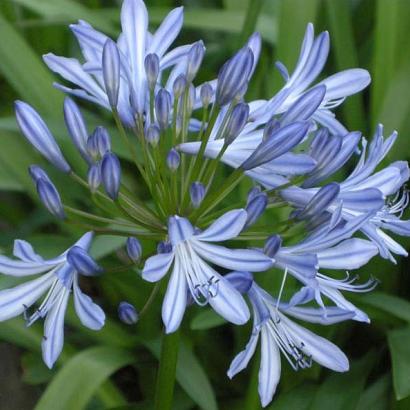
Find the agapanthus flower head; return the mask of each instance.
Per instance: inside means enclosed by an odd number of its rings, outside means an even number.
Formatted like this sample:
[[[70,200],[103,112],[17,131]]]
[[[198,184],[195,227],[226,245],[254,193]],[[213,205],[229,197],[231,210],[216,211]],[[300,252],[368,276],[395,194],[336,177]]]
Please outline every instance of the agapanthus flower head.
[[[87,275],[95,273],[91,270],[100,271],[99,267],[87,253],[93,237],[93,233],[89,232],[84,235],[69,249],[54,259],[44,259],[36,253],[28,242],[20,240],[15,240],[13,253],[17,260],[0,255],[0,273],[16,277],[29,277],[39,275],[37,278],[29,280],[13,288],[0,290],[0,320],[3,321],[22,314],[26,317],[27,325],[30,325],[40,318],[45,318],[44,331],[44,337],[42,343],[43,358],[47,366],[51,368],[62,351],[64,338],[64,318],[70,294],[73,293],[75,310],[82,324],[92,330],[98,330],[104,325],[105,315],[101,308],[93,302],[90,297],[82,293],[79,286],[79,276],[85,273]],[[46,294],[39,306],[30,313],[31,308]]]

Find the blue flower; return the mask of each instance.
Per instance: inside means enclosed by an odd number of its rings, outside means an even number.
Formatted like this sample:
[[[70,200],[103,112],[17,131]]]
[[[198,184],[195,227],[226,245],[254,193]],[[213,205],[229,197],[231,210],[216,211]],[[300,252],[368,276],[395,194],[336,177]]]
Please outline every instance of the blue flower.
[[[36,275],[42,275],[34,279],[26,282],[9,289],[0,290],[0,322],[17,316],[23,313],[26,318],[28,326],[40,318],[45,318],[44,335],[42,346],[43,359],[49,368],[53,367],[55,362],[62,351],[64,339],[64,318],[70,294],[73,291],[75,310],[82,324],[92,330],[98,330],[103,327],[105,320],[105,315],[101,308],[92,301],[90,297],[82,293],[79,287],[79,268],[87,274],[91,273],[89,268],[93,267],[94,271],[100,271],[99,267],[86,253],[90,246],[93,236],[90,231],[84,235],[69,249],[56,258],[46,260],[34,252],[33,248],[27,241],[15,240],[13,254],[19,261],[0,255],[0,273],[16,277],[26,277]],[[38,308],[30,315],[29,310],[45,293],[46,295]],[[69,260],[76,265],[76,269]]]
[[[221,246],[212,244],[212,242],[219,242],[235,238],[244,227],[247,220],[247,214],[245,210],[241,209],[227,212],[204,231],[198,233],[186,218],[176,216],[169,218],[168,233],[172,248],[170,252],[158,254],[147,259],[142,274],[143,278],[151,282],[155,282],[161,279],[172,267],[172,271],[162,308],[162,316],[167,333],[173,332],[179,327],[187,305],[187,298],[190,293],[195,302],[202,306],[209,303],[215,311],[227,320],[235,324],[244,324],[249,318],[249,310],[240,293],[219,273],[206,262],[231,270],[243,270],[255,272],[267,270],[272,264],[272,260],[259,251],[247,249],[231,249]]]
[[[352,319],[364,322],[370,322],[368,316],[345,298],[340,291],[361,292],[369,292],[377,285],[377,281],[372,279],[361,285],[354,284],[355,278],[350,279],[348,274],[346,279],[339,280],[327,276],[319,271],[323,269],[339,269],[345,271],[357,269],[365,264],[378,253],[378,248],[370,241],[359,238],[350,238],[353,234],[361,228],[370,219],[372,215],[359,216],[346,223],[340,220],[340,213],[338,219],[334,218],[328,223],[320,227],[305,239],[294,245],[280,247],[273,253],[274,266],[289,273],[304,285],[300,291],[296,292],[289,302],[291,306],[302,304],[315,300],[321,306],[324,317],[328,314],[329,307],[325,305],[322,299],[322,295],[335,303],[339,308],[354,312]]]
[[[321,365],[337,372],[344,372],[349,370],[349,362],[344,353],[335,345],[326,339],[308,330],[289,319],[286,314],[293,315],[314,323],[330,324],[351,318],[351,313],[337,308],[331,311],[325,320],[320,312],[311,308],[287,309],[254,282],[247,293],[253,309],[254,324],[251,337],[245,349],[234,358],[227,373],[229,378],[234,377],[237,373],[246,368],[256,349],[260,337],[261,341],[261,354],[258,389],[261,403],[263,407],[267,406],[271,401],[275,392],[280,379],[281,369],[281,352],[294,370],[309,368],[314,360]]]
[[[407,256],[407,251],[383,231],[387,229],[399,235],[410,236],[410,222],[401,220],[400,218],[408,203],[408,196],[406,190],[401,193],[402,187],[409,178],[409,168],[406,161],[397,161],[374,173],[376,168],[385,157],[393,145],[397,137],[397,132],[392,133],[386,140],[383,136],[383,128],[380,124],[368,148],[366,139],[362,140],[363,149],[354,171],[340,184],[340,193],[333,203],[323,210],[331,214],[340,213],[343,220],[349,221],[357,216],[373,212],[373,217],[360,227],[361,231],[372,241],[377,245],[380,255],[384,258],[396,262],[392,254],[397,254]],[[308,203],[319,190],[319,188],[307,188],[291,187],[281,191],[282,197],[292,205],[300,208],[305,207]],[[351,144],[347,151],[352,152],[353,146]],[[334,172],[339,168],[335,167],[330,173]]]
[[[111,99],[111,103],[118,98],[117,109],[123,122],[127,125],[134,126],[135,113],[142,114],[146,112],[149,103],[147,99],[149,92],[149,86],[145,68],[145,59],[148,54],[155,54],[159,59],[159,78],[162,71],[177,66],[170,77],[174,79],[181,73],[185,71],[188,53],[192,49],[190,45],[180,46],[168,52],[168,50],[180,32],[183,21],[183,8],[179,7],[171,11],[153,34],[148,31],[148,14],[144,2],[140,0],[124,0],[121,12],[121,23],[122,31],[116,43],[119,53],[119,61],[120,81],[118,95]],[[111,106],[107,93],[112,94],[111,88],[106,90],[103,77],[103,50],[109,38],[84,21],[80,20],[78,24],[71,25],[71,29],[79,42],[85,61],[83,65],[77,59],[56,56],[50,53],[44,56],[44,60],[50,69],[60,75],[66,80],[74,84],[78,88],[70,88],[56,83],[57,88],[76,96],[93,102],[111,110]]]

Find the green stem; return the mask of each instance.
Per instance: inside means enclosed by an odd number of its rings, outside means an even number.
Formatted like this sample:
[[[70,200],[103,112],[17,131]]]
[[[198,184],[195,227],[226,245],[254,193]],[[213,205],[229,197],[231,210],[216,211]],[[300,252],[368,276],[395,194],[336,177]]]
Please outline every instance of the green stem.
[[[172,410],[174,389],[175,383],[177,362],[179,346],[179,340],[180,336],[179,331],[169,334],[164,334],[162,340],[161,353],[158,371],[154,410]]]
[[[245,18],[241,33],[239,40],[239,46],[240,48],[243,44],[254,31],[257,23],[258,17],[260,13],[264,0],[253,0],[248,2],[248,7]]]

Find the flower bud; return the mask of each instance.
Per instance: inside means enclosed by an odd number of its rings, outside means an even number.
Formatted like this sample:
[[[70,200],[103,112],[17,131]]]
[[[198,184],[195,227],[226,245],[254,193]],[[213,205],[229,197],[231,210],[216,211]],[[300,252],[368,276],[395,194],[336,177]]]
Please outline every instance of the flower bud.
[[[245,170],[249,170],[255,168],[273,160],[274,159],[288,152],[302,141],[309,131],[309,122],[296,122],[280,128],[276,131],[266,140],[261,142],[251,155],[245,160],[241,166]]]
[[[116,155],[110,152],[105,154],[102,160],[101,165],[101,179],[105,190],[109,197],[113,200],[117,199],[120,187],[121,175],[121,171],[120,162]]]
[[[247,293],[253,283],[253,275],[249,272],[237,271],[236,271],[228,273],[223,277],[228,280],[231,285],[242,294]]]
[[[233,142],[243,129],[247,122],[249,115],[249,108],[248,104],[244,103],[238,103],[234,108],[227,122],[224,135],[225,144],[229,145]]]
[[[103,126],[99,126],[95,128],[95,129],[92,135],[88,139],[87,144],[87,148],[89,153],[95,161],[96,160],[102,157],[111,150],[111,144],[110,137],[107,130]]]
[[[66,126],[70,136],[74,144],[80,153],[83,158],[89,163],[91,163],[90,155],[87,150],[87,146],[88,134],[84,120],[82,115],[77,105],[73,100],[68,97],[66,97],[64,101],[64,117]]]
[[[120,58],[119,51],[115,42],[108,38],[103,47],[102,60],[102,65],[103,77],[105,88],[109,103],[112,108],[116,108],[118,104],[118,100],[120,84]]]
[[[173,147],[168,153],[166,160],[167,165],[169,169],[173,172],[177,170],[179,168],[180,162],[180,155]]]
[[[248,215],[245,227],[248,227],[255,223],[265,210],[268,202],[268,198],[266,192],[258,194],[248,202],[248,204],[245,209]]]
[[[181,96],[185,89],[187,85],[187,80],[184,74],[180,74],[175,80],[173,84],[173,90],[174,98],[177,99]]]
[[[186,76],[188,82],[192,82],[196,75],[199,69],[203,59],[205,53],[205,49],[204,45],[202,41],[197,41],[199,42],[194,43],[190,49],[187,56],[187,72]]]
[[[264,248],[264,253],[271,258],[275,258],[274,257],[280,248],[282,243],[282,238],[278,235],[273,235],[269,237],[268,237],[265,243]]]
[[[60,196],[56,188],[53,183],[49,179],[39,178],[36,182],[36,186],[39,197],[41,201],[51,214],[55,216],[60,219],[64,219],[65,215],[63,207]]]
[[[133,237],[129,237],[126,242],[126,247],[127,253],[129,257],[134,263],[138,263],[140,261],[142,253],[142,247],[139,240],[137,238]]]
[[[200,92],[200,96],[202,104],[204,108],[206,107],[211,103],[214,93],[212,86],[208,83],[206,83],[201,87]]]
[[[34,183],[38,183],[36,182],[40,179],[43,179],[51,183],[52,183],[46,172],[40,167],[36,165],[31,165],[28,170],[29,170],[29,173]]]
[[[69,173],[71,170],[70,166],[63,156],[59,147],[47,126],[36,111],[29,105],[21,101],[16,101],[15,104],[16,119],[21,131],[26,138],[34,147],[38,151],[51,163],[57,168],[65,173]]]
[[[150,90],[154,90],[156,85],[159,73],[159,58],[157,54],[153,53],[154,54],[149,54],[146,56],[144,64],[145,64],[145,68],[148,84]]]
[[[96,192],[101,183],[101,176],[100,165],[99,163],[97,164],[92,164],[89,168],[87,176],[87,178],[90,189],[92,193]]]
[[[338,183],[334,182],[326,185],[322,187],[318,191],[307,204],[305,207],[297,216],[298,219],[302,219],[309,218],[322,214],[328,207],[337,197],[340,191],[340,187]]]
[[[172,250],[172,244],[168,241],[162,241],[158,243],[157,248],[157,253],[159,254],[170,253]]]
[[[205,188],[203,184],[199,182],[193,182],[191,185],[190,190],[190,194],[191,202],[194,208],[198,208],[204,198],[205,194]]]
[[[118,315],[121,321],[126,324],[128,325],[132,325],[137,323],[139,318],[137,311],[133,305],[127,302],[124,301],[119,304],[118,309]]]
[[[245,47],[240,50],[230,59],[224,64],[219,73],[216,91],[216,103],[220,106],[228,104],[238,93],[248,81],[253,65],[254,56],[251,50],[249,47]]]
[[[248,193],[247,200],[247,206],[251,202],[253,198],[259,194],[261,194],[262,190],[260,186],[254,186],[256,187],[251,188]]]
[[[85,276],[94,276],[97,274],[101,273],[103,269],[101,268],[87,252],[86,250],[79,246],[74,246],[67,252],[67,260],[70,265],[79,273]]]
[[[155,112],[157,121],[161,129],[166,129],[169,124],[169,117],[171,106],[171,97],[168,91],[164,89],[160,89],[156,95],[155,100]]]
[[[268,121],[264,128],[263,133],[263,141],[267,141],[276,131],[278,131],[281,125],[281,124],[277,119],[273,118],[272,119]]]
[[[145,134],[145,138],[148,143],[154,147],[157,146],[160,138],[160,130],[158,126],[154,124],[151,124],[147,129]]]

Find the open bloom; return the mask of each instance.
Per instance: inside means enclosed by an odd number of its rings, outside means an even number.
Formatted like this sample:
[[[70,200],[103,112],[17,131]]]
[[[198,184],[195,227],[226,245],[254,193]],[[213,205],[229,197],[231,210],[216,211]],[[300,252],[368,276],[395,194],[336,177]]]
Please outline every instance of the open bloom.
[[[340,185],[340,192],[336,199],[323,210],[332,214],[340,212],[343,219],[348,221],[372,211],[375,215],[359,228],[368,238],[376,244],[381,256],[394,262],[393,254],[407,256],[407,251],[384,231],[385,229],[397,234],[405,236],[410,236],[410,225],[408,220],[400,220],[401,216],[408,203],[408,196],[405,189],[401,192],[403,186],[409,178],[409,170],[408,163],[404,161],[397,161],[380,170],[375,172],[376,168],[389,152],[397,137],[397,132],[392,133],[388,138],[384,139],[383,134],[383,127],[379,125],[371,142],[367,148],[367,141],[363,139],[363,150],[355,168],[352,172]],[[281,191],[282,197],[292,205],[299,208],[304,207],[314,196],[320,188],[307,188],[291,187]]]
[[[135,122],[135,114],[142,114],[146,112],[149,88],[145,67],[145,59],[148,54],[158,55],[160,75],[162,71],[174,66],[187,56],[191,46],[181,46],[167,52],[179,33],[183,22],[183,11],[182,7],[172,10],[153,34],[148,31],[148,14],[144,2],[140,0],[124,0],[121,12],[121,23],[122,31],[116,44],[119,53],[114,55],[119,58],[120,81],[118,95],[117,109],[123,122],[132,127]],[[56,83],[57,88],[74,95],[98,104],[106,108],[111,109],[103,74],[103,52],[105,44],[111,40],[104,34],[96,30],[89,24],[80,20],[79,23],[71,25],[71,29],[79,42],[85,61],[82,65],[77,59],[56,56],[50,53],[44,56],[44,60],[48,67],[79,88],[70,88]]]
[[[168,253],[160,253],[147,259],[142,274],[143,278],[151,282],[155,282],[161,279],[173,266],[171,275],[162,307],[162,316],[167,333],[174,332],[180,326],[187,304],[189,294],[197,304],[202,305],[209,303],[215,311],[227,320],[235,324],[244,324],[249,318],[249,310],[241,294],[219,273],[209,265],[206,261],[226,269],[256,272],[267,270],[272,264],[271,259],[259,251],[247,249],[231,249],[221,246],[212,244],[212,242],[219,242],[235,238],[245,226],[247,218],[246,210],[240,209],[227,212],[202,232],[198,232],[186,218],[176,216],[169,218],[168,233],[172,248]]]
[[[267,406],[272,399],[280,379],[281,369],[281,353],[295,370],[307,368],[315,361],[321,365],[337,372],[346,372],[349,368],[349,362],[344,353],[334,344],[299,325],[288,318],[285,313],[291,313],[292,309],[288,311],[279,303],[253,281],[247,292],[253,309],[254,324],[251,337],[245,349],[236,356],[232,362],[228,371],[228,377],[232,378],[247,366],[255,351],[260,337],[261,341],[261,358],[259,374],[259,384],[258,389],[262,407]],[[310,308],[305,308],[307,313],[303,314],[304,308],[298,308],[295,315],[315,323],[330,324],[351,318],[350,312],[336,309],[330,312],[327,318],[323,318],[321,313]]]
[[[51,368],[62,351],[64,339],[64,318],[70,294],[73,291],[75,310],[82,324],[92,330],[98,330],[103,327],[105,320],[105,315],[101,308],[92,301],[90,297],[82,293],[79,287],[79,274],[89,276],[100,270],[99,266],[95,263],[87,253],[93,237],[93,233],[89,232],[84,235],[69,249],[55,258],[46,260],[34,252],[32,246],[25,241],[15,240],[13,253],[17,260],[0,255],[0,273],[16,277],[25,277],[42,274],[35,279],[26,282],[9,289],[0,290],[0,322],[12,318],[24,313],[28,325],[34,323],[37,319],[45,317],[44,336],[42,343],[43,361]],[[30,315],[29,309],[47,292],[47,293],[39,307]]]

